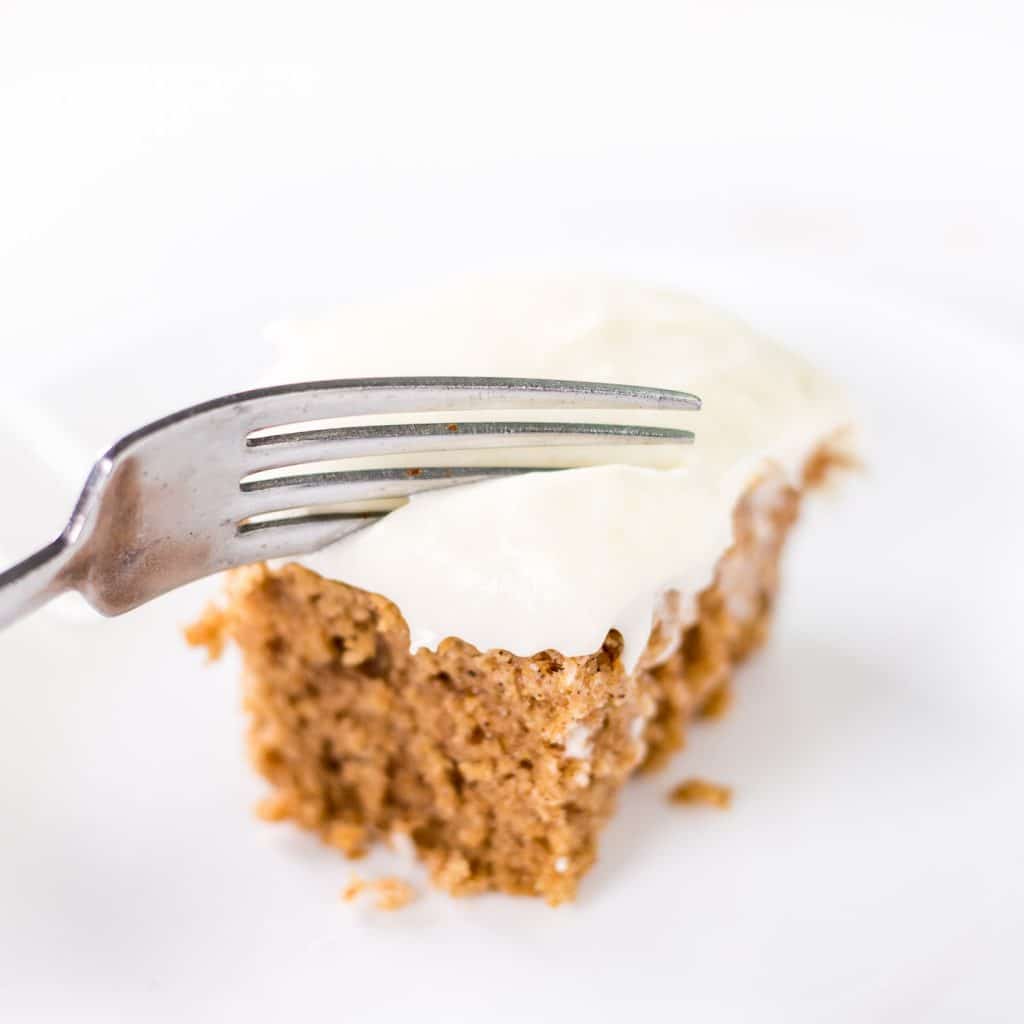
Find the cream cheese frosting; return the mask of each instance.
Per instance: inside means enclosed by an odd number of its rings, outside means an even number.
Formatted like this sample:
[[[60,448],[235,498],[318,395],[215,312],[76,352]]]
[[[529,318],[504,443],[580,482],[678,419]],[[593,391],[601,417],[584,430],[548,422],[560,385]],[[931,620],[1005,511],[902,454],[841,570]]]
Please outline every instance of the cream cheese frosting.
[[[625,637],[624,659],[631,668],[643,650],[666,591],[679,591],[684,605],[711,583],[717,561],[731,543],[733,506],[752,481],[767,472],[797,482],[804,463],[819,445],[849,424],[849,409],[840,389],[801,358],[741,322],[683,293],[592,276],[474,281],[381,304],[350,305],[325,318],[276,324],[269,332],[279,356],[270,383],[348,377],[436,374],[550,377],[649,385],[691,391],[703,399],[702,412],[530,412],[518,418],[657,424],[695,430],[695,445],[495,451],[348,461],[343,466],[505,463],[582,468],[509,477],[416,496],[376,524],[300,561],[320,574],[384,595],[396,603],[409,623],[413,649],[456,635],[481,649],[500,648],[525,656],[549,648],[571,656],[593,652],[613,626]],[[452,419],[449,414],[361,418],[357,422]],[[459,419],[517,419],[515,413],[474,413],[470,410]]]

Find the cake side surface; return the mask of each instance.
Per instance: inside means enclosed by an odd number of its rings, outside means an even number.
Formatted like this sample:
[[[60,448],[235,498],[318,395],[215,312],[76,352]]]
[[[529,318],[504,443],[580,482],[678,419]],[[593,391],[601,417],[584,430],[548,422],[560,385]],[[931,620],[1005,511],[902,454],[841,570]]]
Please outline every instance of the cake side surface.
[[[597,830],[613,810],[615,794],[642,754],[630,724],[642,713],[640,687],[623,672],[618,654],[621,640],[613,631],[601,649],[586,657],[567,659],[549,651],[525,659],[502,651],[481,652],[454,638],[435,651],[409,652],[408,630],[396,607],[385,599],[320,577],[294,563],[273,571],[261,565],[235,573],[225,614],[228,632],[242,650],[245,663],[245,705],[250,717],[249,744],[255,765],[274,787],[269,813],[311,829],[352,857],[372,842],[407,836],[440,885],[459,895],[491,889],[544,896],[555,903],[571,896],[577,879],[594,860]]]

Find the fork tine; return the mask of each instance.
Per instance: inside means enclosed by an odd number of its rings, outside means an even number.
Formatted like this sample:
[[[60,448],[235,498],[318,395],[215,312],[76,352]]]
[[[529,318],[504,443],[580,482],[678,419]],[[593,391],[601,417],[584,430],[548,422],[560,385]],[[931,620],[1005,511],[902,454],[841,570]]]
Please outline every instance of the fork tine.
[[[279,517],[254,523],[244,523],[239,526],[233,543],[238,550],[244,553],[244,561],[259,561],[317,550],[377,522],[386,512],[371,513],[334,513]]]
[[[239,535],[253,534],[260,531],[288,526],[297,527],[315,527],[328,526],[341,528],[346,525],[357,528],[383,518],[391,509],[384,510],[349,512],[350,511],[298,512],[290,514],[264,514],[260,517],[255,516],[239,524],[237,531]]]
[[[539,408],[586,409],[698,410],[701,404],[698,397],[678,390],[606,383],[520,378],[466,377],[388,377],[310,382],[266,388],[225,397],[198,409],[232,406],[249,431],[305,421],[390,412],[452,411],[469,408],[494,410]]]
[[[239,518],[245,518],[295,508],[408,496],[412,494],[528,472],[552,471],[551,467],[530,467],[493,466],[489,467],[433,467],[361,470],[297,475],[242,482]]]
[[[245,444],[253,459],[253,472],[275,469],[296,464],[377,455],[391,455],[408,453],[544,446],[575,446],[605,444],[641,444],[692,443],[694,436],[691,431],[669,428],[611,424],[508,421],[504,422],[467,422],[400,424],[317,429],[250,437]]]

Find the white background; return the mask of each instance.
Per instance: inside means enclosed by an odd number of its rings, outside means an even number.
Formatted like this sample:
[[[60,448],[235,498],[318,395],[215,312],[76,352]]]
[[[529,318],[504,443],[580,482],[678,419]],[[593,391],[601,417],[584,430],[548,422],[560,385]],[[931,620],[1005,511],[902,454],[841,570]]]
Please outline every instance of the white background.
[[[836,326],[837,369],[856,362],[852,326],[872,326],[869,304],[903,311],[865,351],[881,377],[892,368],[880,418],[893,445],[915,415],[937,429],[1002,430],[970,410],[986,388],[983,367],[1020,367],[994,352],[1019,352],[1024,333],[1023,19],[1019,4],[758,2],[431,5],[0,3],[0,550],[14,558],[56,531],[93,452],[119,433],[182,404],[249,385],[262,369],[264,323],[365,293],[480,269],[612,269],[704,290],[771,319],[770,286],[779,281],[778,325],[799,337],[820,323]],[[225,1019],[256,1012],[247,957],[283,1006],[291,986],[320,994],[305,1009],[343,1018],[352,945],[368,945],[379,969],[390,953],[437,988],[349,993],[360,1017],[389,1008],[515,1017],[533,985],[598,1020],[597,981],[567,953],[560,989],[556,937],[579,941],[569,924],[551,924],[545,911],[437,909],[390,936],[340,913],[282,967],[262,929],[305,935],[301,909],[314,893],[332,892],[344,870],[295,837],[278,846],[246,847],[256,832],[240,805],[257,791],[239,764],[230,670],[191,751],[211,783],[206,803],[177,791],[190,769],[157,729],[151,742],[125,740],[115,765],[105,731],[116,709],[128,707],[116,736],[157,724],[180,686],[183,708],[202,716],[195,660],[172,661],[173,615],[188,616],[188,601],[70,639],[100,713],[66,708],[68,686],[58,649],[50,657],[52,679],[12,678],[45,633],[36,625],[0,638],[0,806],[7,830],[4,898],[12,924],[0,944],[0,1013],[9,1004],[13,1020]],[[622,915],[611,895],[635,884],[620,832],[591,894],[585,930],[618,958],[589,951],[610,971],[616,1014],[678,993],[678,1014],[696,1020],[1019,1020],[1023,1003],[1012,974],[1013,944],[1020,950],[1019,832],[992,849],[963,838],[997,805],[1018,818],[1020,760],[983,760],[1012,734],[968,722],[954,753],[963,763],[1005,769],[984,800],[921,849],[941,848],[956,833],[965,843],[949,862],[937,861],[889,918],[886,858],[900,851],[850,838],[861,879],[835,846],[836,831],[820,852],[843,867],[809,880],[817,915],[783,869],[784,837],[763,829],[779,813],[804,820],[808,805],[827,819],[831,791],[750,785],[761,797],[725,836],[705,830],[685,843],[769,843],[760,868],[738,859],[718,924],[713,894],[694,895],[692,916]],[[221,905],[209,873],[227,869],[162,834],[141,792],[149,781],[162,812],[187,834],[230,820],[249,889],[225,881]],[[855,606],[836,593],[820,606],[792,605],[790,626],[759,670],[761,687],[792,667],[794,640],[811,621],[827,635],[827,608]],[[940,760],[931,718],[917,701],[921,687],[869,705],[894,716],[884,749],[910,721],[918,724],[918,749]],[[837,711],[810,683],[789,683],[796,722],[868,721],[848,689]],[[724,772],[740,772],[734,755],[738,737],[757,736],[759,721],[793,728],[762,690],[743,711],[733,745],[707,754]],[[85,759],[81,778],[26,776],[24,754],[48,760],[44,709],[63,749]],[[160,682],[123,655],[113,668],[105,646],[157,644],[177,674]],[[990,555],[1009,596],[1024,545],[1008,518]],[[974,393],[959,394],[948,353],[929,379],[927,337],[952,338]],[[984,631],[967,632],[958,654],[964,674],[990,662]],[[940,563],[970,566],[970,533],[942,533]],[[792,921],[757,899],[775,878],[793,885]],[[130,811],[155,832],[149,843],[118,830],[114,851],[102,839]],[[801,780],[830,761],[821,750],[774,767]],[[791,296],[811,274],[823,283],[803,322]],[[637,873],[672,865],[678,847],[656,845]],[[937,612],[933,589],[948,577],[925,573],[916,605]],[[927,771],[894,788],[928,804]],[[944,906],[958,925],[956,943],[935,946]],[[468,978],[437,950],[482,956]],[[943,382],[932,403],[909,393],[919,377]],[[92,821],[75,803],[109,801],[111,818]],[[735,943],[735,991],[699,983],[726,977]],[[185,907],[179,919],[154,895],[163,886]],[[40,868],[55,875],[52,902],[40,896]],[[510,995],[489,949],[516,973]],[[913,650],[889,662],[916,679]],[[322,972],[336,958],[337,1007]],[[189,955],[190,927],[210,969]],[[624,920],[641,930],[635,940],[615,933]],[[638,795],[629,828],[646,827]],[[852,668],[837,671],[855,690],[863,678]],[[11,695],[33,683],[45,701]],[[809,956],[818,936],[836,955]],[[267,902],[269,919],[238,901]],[[966,588],[944,622],[971,602]],[[928,434],[928,456],[940,459],[936,433]],[[44,809],[61,799],[63,825]],[[95,742],[75,730],[77,720],[95,730]]]
[[[175,344],[201,333],[215,362],[223,341],[253,337],[265,321],[290,310],[313,310],[371,286],[470,268],[541,263],[607,265],[617,260],[606,239],[625,225],[644,246],[685,247],[693,226],[711,226],[723,245],[763,249],[772,260],[854,257],[866,275],[892,270],[917,289],[947,270],[935,293],[1022,322],[1018,270],[1024,158],[1020,127],[1022,17],[1017,3],[867,2],[592,4],[267,5],[91,3],[7,2],[0,7],[0,121],[3,131],[0,255],[3,341],[30,365],[59,351],[86,358],[116,333]]]

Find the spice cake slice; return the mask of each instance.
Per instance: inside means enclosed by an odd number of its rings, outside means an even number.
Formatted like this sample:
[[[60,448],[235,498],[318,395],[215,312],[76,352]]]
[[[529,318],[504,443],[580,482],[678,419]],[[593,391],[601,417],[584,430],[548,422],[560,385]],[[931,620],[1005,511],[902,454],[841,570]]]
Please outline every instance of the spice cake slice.
[[[260,809],[268,819],[295,821],[354,858],[379,839],[413,847],[438,885],[457,895],[493,890],[544,897],[552,905],[570,899],[597,855],[598,838],[628,777],[641,768],[658,766],[681,744],[688,720],[722,698],[736,665],[764,640],[777,589],[779,557],[804,495],[842,455],[836,434],[846,423],[845,407],[835,389],[794,356],[685,296],[590,279],[477,286],[454,302],[406,307],[397,321],[392,311],[345,313],[325,323],[288,328],[283,337],[291,365],[277,379],[320,377],[394,372],[390,360],[414,362],[400,326],[435,344],[430,357],[404,372],[460,372],[610,379],[687,387],[705,397],[697,447],[684,453],[629,455],[632,464],[525,476],[426,495],[303,564],[256,565],[229,573],[225,600],[190,630],[190,639],[217,652],[228,638],[242,651],[251,756],[273,790]],[[489,326],[506,344],[482,355],[468,342]],[[352,360],[351,337],[378,337],[375,355]]]

